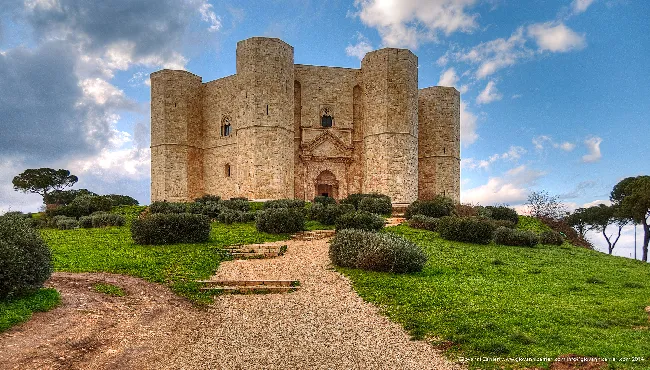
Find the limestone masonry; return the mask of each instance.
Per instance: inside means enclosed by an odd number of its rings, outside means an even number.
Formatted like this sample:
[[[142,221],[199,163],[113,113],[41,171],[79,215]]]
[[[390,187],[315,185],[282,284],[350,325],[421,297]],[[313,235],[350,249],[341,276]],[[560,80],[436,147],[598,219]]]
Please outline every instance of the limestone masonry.
[[[418,90],[418,58],[407,49],[384,48],[366,54],[359,69],[328,67],[294,64],[293,47],[276,38],[254,37],[237,43],[235,75],[204,83],[201,77],[182,70],[161,70],[151,74],[151,200],[188,201],[206,194],[219,195],[223,198],[242,197],[259,200],[287,198],[312,199],[319,194],[341,199],[349,194],[378,192],[390,196],[394,203],[409,203],[417,199],[429,199],[440,194],[459,201],[460,189],[460,94],[454,87],[431,87]]]

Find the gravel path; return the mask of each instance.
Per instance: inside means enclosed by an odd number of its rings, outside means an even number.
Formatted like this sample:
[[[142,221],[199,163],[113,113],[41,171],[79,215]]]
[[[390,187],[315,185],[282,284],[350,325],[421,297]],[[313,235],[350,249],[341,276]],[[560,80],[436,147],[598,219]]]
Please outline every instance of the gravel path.
[[[222,295],[208,309],[198,309],[174,295],[165,287],[126,276],[106,274],[55,274],[48,284],[62,292],[63,306],[49,312],[36,314],[26,323],[0,335],[0,369],[442,369],[461,369],[442,357],[434,347],[422,341],[411,341],[402,328],[378,313],[378,309],[359,298],[346,279],[328,267],[327,240],[311,241],[287,241],[288,251],[284,256],[272,259],[223,262],[215,279],[296,279],[301,281],[301,289],[295,293],[256,295]],[[128,292],[127,297],[110,297],[92,290],[93,283],[104,281],[120,286]]]

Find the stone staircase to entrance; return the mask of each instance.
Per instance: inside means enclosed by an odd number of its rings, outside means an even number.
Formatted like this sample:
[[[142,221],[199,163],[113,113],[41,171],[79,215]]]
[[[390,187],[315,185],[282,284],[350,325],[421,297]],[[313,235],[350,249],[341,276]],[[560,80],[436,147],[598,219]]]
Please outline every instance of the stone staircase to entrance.
[[[400,217],[389,217],[391,218],[387,218],[386,221],[385,227],[397,226],[405,222],[406,222],[406,218]]]

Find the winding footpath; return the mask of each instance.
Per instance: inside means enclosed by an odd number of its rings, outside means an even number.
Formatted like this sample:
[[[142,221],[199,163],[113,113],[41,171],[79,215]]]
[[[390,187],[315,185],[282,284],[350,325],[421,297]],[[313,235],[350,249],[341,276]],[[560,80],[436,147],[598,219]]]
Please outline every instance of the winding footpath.
[[[363,301],[352,289],[349,281],[331,268],[327,254],[328,239],[309,241],[292,240],[281,243],[289,246],[285,255],[276,258],[227,261],[221,265],[213,280],[300,280],[300,288],[297,292],[282,294],[221,295],[206,309],[197,309],[184,300],[173,295],[167,288],[130,277],[106,274],[55,274],[48,284],[62,291],[63,305],[53,311],[37,314],[29,322],[0,335],[0,368],[17,369],[300,369],[462,369],[459,365],[450,363],[431,345],[423,341],[412,341],[403,329],[380,314],[376,307]],[[94,292],[91,287],[94,282],[109,282],[123,287],[129,294],[125,297],[111,297]]]

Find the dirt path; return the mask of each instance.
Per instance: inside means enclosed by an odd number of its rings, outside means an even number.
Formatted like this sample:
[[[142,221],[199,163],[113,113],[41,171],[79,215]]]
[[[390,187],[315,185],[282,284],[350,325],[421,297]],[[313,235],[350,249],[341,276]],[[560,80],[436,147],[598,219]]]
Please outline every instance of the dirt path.
[[[215,279],[298,279],[302,288],[296,293],[257,295],[225,295],[218,297],[208,309],[202,310],[173,295],[167,288],[130,277],[106,274],[55,274],[48,284],[62,292],[63,305],[53,311],[37,314],[27,323],[0,335],[0,368],[17,369],[250,369],[457,369],[431,346],[422,341],[411,341],[401,327],[380,315],[375,307],[362,301],[354,292],[346,279],[328,267],[327,240],[311,241],[289,241],[286,255],[273,259],[223,262]],[[93,291],[91,286],[100,280],[123,287],[129,294],[125,297],[110,297]]]

